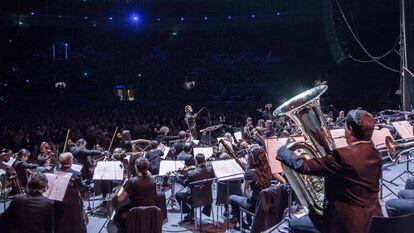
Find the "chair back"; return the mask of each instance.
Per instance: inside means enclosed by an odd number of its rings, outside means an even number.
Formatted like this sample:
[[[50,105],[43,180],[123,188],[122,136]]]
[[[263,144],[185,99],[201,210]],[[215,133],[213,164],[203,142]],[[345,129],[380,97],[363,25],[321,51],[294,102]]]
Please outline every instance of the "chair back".
[[[254,220],[252,226],[251,231],[252,233],[261,232],[277,224],[282,220],[284,211],[287,207],[288,199],[288,195],[284,185],[276,185],[262,190],[259,195],[256,205]]]
[[[391,232],[400,233],[412,233],[414,228],[414,213],[410,214],[396,217],[373,217],[371,220],[369,227],[368,233],[387,233]]]
[[[135,207],[129,210],[128,214],[128,218],[127,233],[162,233],[163,215],[162,210],[155,206],[143,206],[141,207]]]
[[[205,181],[207,182],[199,183],[191,185],[192,201],[193,208],[199,208],[213,203],[212,190],[212,182],[210,181]]]

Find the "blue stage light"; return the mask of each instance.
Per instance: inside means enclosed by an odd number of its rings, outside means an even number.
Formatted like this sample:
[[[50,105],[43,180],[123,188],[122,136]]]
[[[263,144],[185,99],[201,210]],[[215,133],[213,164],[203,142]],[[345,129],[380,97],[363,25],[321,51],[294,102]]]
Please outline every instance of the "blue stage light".
[[[207,15],[206,17],[205,15],[204,20],[207,21],[208,19]]]
[[[230,16],[228,16],[227,19],[230,20],[233,18]]]
[[[23,25],[23,22],[21,21],[18,22],[19,25]]]
[[[276,15],[279,16],[280,14],[280,12],[276,12]]]
[[[88,77],[88,72],[84,72],[83,75],[84,77]]]
[[[33,15],[31,16],[35,15],[35,12],[30,12],[30,15]]]
[[[161,19],[159,18],[157,18],[158,23]]]
[[[84,19],[87,20],[89,18],[86,16],[84,16]]]
[[[183,21],[184,21],[184,17],[181,17],[180,20]]]
[[[253,14],[252,13],[251,18],[255,18],[255,15]]]
[[[112,17],[107,18],[111,21],[112,19],[113,21],[113,17]]]
[[[130,20],[134,23],[136,23],[140,21],[141,19],[141,17],[137,14],[132,14],[130,18]]]

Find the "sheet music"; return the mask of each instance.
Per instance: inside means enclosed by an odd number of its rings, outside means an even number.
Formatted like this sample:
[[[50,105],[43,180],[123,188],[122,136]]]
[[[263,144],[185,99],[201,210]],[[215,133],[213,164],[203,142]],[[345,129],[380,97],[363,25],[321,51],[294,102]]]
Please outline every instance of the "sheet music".
[[[220,140],[224,140],[224,137],[217,137],[217,142],[220,142]]]
[[[199,144],[199,140],[195,140],[195,139],[191,141],[197,146]]]
[[[373,135],[371,141],[374,143],[375,147],[380,148],[384,148],[385,146],[385,140],[386,136],[390,136],[392,139],[392,136],[389,130],[390,129],[384,128],[380,129],[382,130],[374,130]]]
[[[403,139],[413,138],[414,137],[413,128],[408,121],[397,121],[399,122],[394,122],[390,123],[394,126],[395,129]]]
[[[235,179],[240,179],[244,178],[244,171],[237,162],[233,159],[228,159],[226,160],[222,160],[212,161],[211,164],[213,168],[215,175],[218,179],[220,181],[230,180]]]
[[[75,170],[76,171],[81,172],[81,170],[83,166],[84,165],[78,164],[72,164],[71,169]]]
[[[123,166],[121,161],[99,161],[95,169],[93,177],[93,180],[123,180]]]
[[[165,159],[169,152],[171,148],[166,146],[161,143],[160,145],[163,145],[160,147],[159,145],[158,149],[159,149],[163,152],[163,156],[160,158]]]
[[[12,158],[12,156],[8,162],[4,162],[2,163],[10,167],[12,166],[16,159],[17,158]]]
[[[281,162],[276,159],[277,152],[279,148],[285,145],[288,139],[289,138],[270,138],[265,140],[265,147],[268,155],[268,159],[269,165],[271,169],[272,174],[276,173],[280,173],[283,172],[282,165],[281,167]]]
[[[239,131],[234,133],[234,138],[235,136],[236,140],[241,141],[242,139],[242,132]]]
[[[334,130],[330,130],[331,135],[334,140],[337,149],[338,148],[342,148],[348,146],[348,144],[345,138],[345,130],[343,129],[332,129]]]
[[[169,172],[176,171],[185,167],[185,161],[181,161],[177,160],[178,161],[170,160],[162,160],[160,163],[159,177],[160,176],[164,176]]]
[[[205,155],[206,160],[207,159],[210,158],[213,154],[213,148],[211,147],[200,147],[192,149],[194,150],[194,156],[195,156],[200,153]]]
[[[72,173],[69,173],[56,171],[52,174],[53,173],[45,173],[46,176],[48,180],[48,188],[43,194],[43,196],[49,199],[57,201],[63,201],[70,180],[72,176]]]

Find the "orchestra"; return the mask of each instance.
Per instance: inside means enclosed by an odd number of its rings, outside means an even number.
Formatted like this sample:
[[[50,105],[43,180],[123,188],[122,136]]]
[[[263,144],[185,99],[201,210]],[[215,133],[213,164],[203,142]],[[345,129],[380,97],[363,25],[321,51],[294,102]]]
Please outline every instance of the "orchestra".
[[[112,219],[119,232],[127,232],[128,224],[128,211],[134,207],[147,206],[160,206],[160,199],[166,205],[165,194],[173,186],[182,186],[177,192],[169,194],[179,203],[180,212],[185,214],[183,222],[193,223],[197,220],[194,214],[192,187],[196,182],[205,183],[210,186],[205,196],[213,193],[211,184],[216,183],[216,201],[224,204],[224,216],[235,230],[248,229],[253,225],[251,216],[241,216],[240,207],[254,214],[261,191],[275,185],[293,184],[292,177],[286,174],[287,168],[304,175],[324,177],[323,210],[320,214],[309,211],[305,217],[290,220],[289,227],[294,232],[366,232],[371,216],[383,216],[379,202],[379,181],[381,177],[381,157],[371,140],[375,126],[379,121],[366,111],[358,109],[349,111],[346,115],[342,110],[335,121],[326,122],[331,130],[343,126],[347,147],[330,150],[325,157],[305,159],[297,153],[298,148],[291,145],[303,145],[293,137],[304,136],[307,144],[311,141],[306,135],[300,123],[284,116],[258,120],[254,127],[252,117],[247,117],[243,128],[237,128],[242,138],[236,138],[233,128],[226,128],[220,131],[220,138],[216,143],[200,145],[193,140],[196,135],[194,131],[196,116],[192,114],[192,106],[186,106],[184,121],[189,127],[188,131],[180,130],[177,136],[171,135],[168,127],[162,125],[153,139],[132,139],[129,129],[123,129],[122,134],[116,129],[109,150],[97,147],[89,148],[85,139],[68,138],[68,152],[62,151],[52,152],[50,145],[44,141],[39,145],[40,152],[34,161],[30,163],[30,152],[24,148],[13,154],[9,149],[2,149],[0,157],[0,169],[6,171],[8,182],[1,185],[9,185],[15,190],[19,190],[6,209],[0,216],[0,229],[9,229],[5,232],[50,232],[53,227],[53,232],[87,232],[88,217],[94,210],[86,212],[86,203],[91,202],[92,196],[102,193],[103,201],[99,208],[105,209],[104,214]],[[41,195],[48,188],[45,174],[54,172],[70,173],[71,177],[63,201],[52,201]],[[387,201],[386,208],[389,216],[397,216],[413,212],[413,185],[408,180],[406,190],[400,191],[397,199]],[[211,164],[221,160],[234,160],[244,172],[239,180],[219,180]],[[102,162],[116,162],[120,160],[123,173],[121,180],[99,180],[94,177],[97,165]],[[162,162],[171,160],[182,162],[184,167],[161,174]],[[285,145],[279,145],[277,151],[267,151],[269,140],[287,138]],[[282,164],[283,170],[274,173],[269,156],[275,154],[274,159]],[[213,147],[213,154],[196,153],[195,149]],[[202,208],[202,213],[210,217],[212,206],[208,204]],[[15,218],[19,218],[32,228],[23,230],[20,222],[16,222]],[[262,117],[266,118],[271,113],[268,105]],[[30,211],[30,217],[22,217],[26,211]],[[300,198],[294,198],[295,202],[304,204]],[[6,165],[11,159],[16,159],[10,166]],[[19,182],[12,182],[14,176]],[[81,168],[75,169],[78,164]]]

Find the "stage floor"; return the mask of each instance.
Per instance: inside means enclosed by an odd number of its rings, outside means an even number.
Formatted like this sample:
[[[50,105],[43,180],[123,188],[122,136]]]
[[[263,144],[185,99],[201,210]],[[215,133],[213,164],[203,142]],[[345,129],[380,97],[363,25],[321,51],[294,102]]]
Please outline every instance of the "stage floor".
[[[163,226],[163,232],[199,232],[194,229],[194,224],[188,223],[180,224],[181,216],[177,206],[175,211],[171,210],[171,207],[167,206],[168,212],[168,221]],[[405,174],[394,181],[395,185],[384,182],[385,186],[382,187],[383,193],[383,199],[381,199],[381,206],[382,206],[384,215],[387,215],[384,206],[386,201],[397,197],[392,192],[396,194],[400,190],[404,189],[405,181],[409,174]],[[226,232],[226,224],[223,217],[219,217],[219,223],[218,225],[214,225],[212,217],[203,216],[203,232]],[[384,179],[390,181],[405,171],[407,167],[406,162],[394,165],[388,162],[385,166],[392,165],[387,168],[384,168],[383,173]],[[106,218],[89,215],[88,233],[98,233],[106,221]],[[104,227],[101,232],[106,233],[111,233],[111,231]],[[414,170],[414,163],[409,161],[410,170]],[[214,218],[216,221],[217,208],[213,206],[214,214]],[[0,204],[0,211],[3,212],[4,206]],[[171,195],[169,190],[166,194],[167,198]],[[101,201],[96,201],[94,205],[98,205]],[[219,207],[219,216],[221,216],[221,212]],[[239,231],[231,230],[230,232],[237,232]],[[88,203],[84,202],[86,208]],[[405,160],[404,156],[401,160]],[[176,190],[180,190],[179,186]],[[9,206],[7,202],[5,206]],[[216,195],[213,192],[213,197]],[[232,225],[229,226],[232,229]],[[278,232],[277,230],[273,232]],[[222,211],[224,211],[223,207]]]

